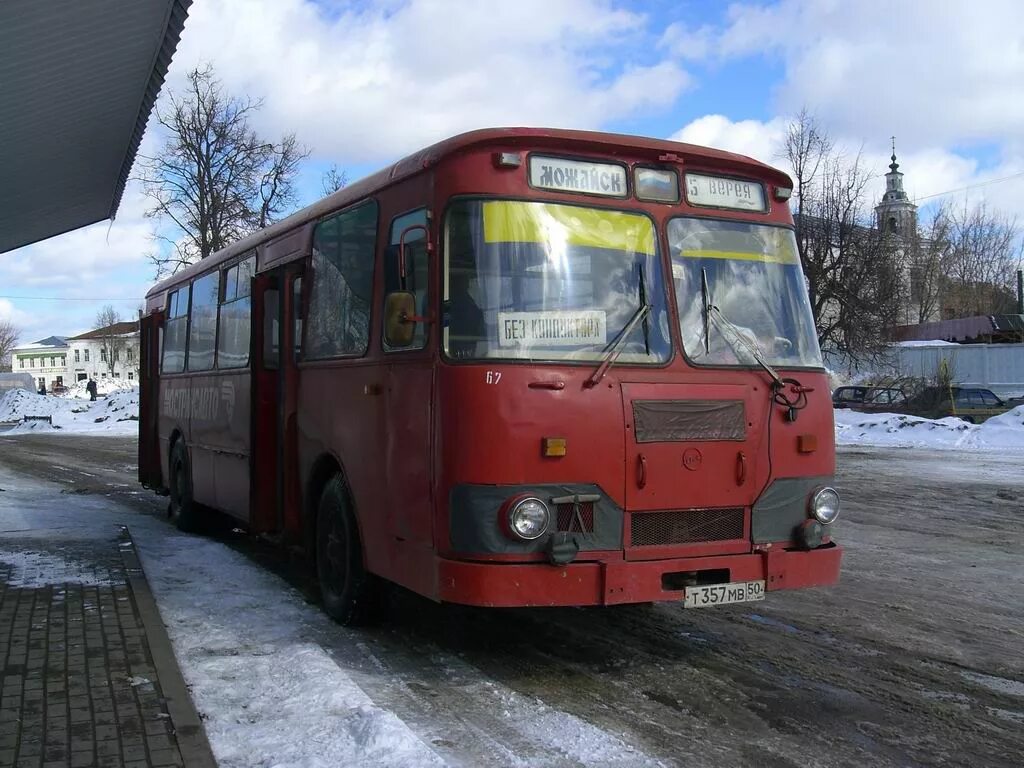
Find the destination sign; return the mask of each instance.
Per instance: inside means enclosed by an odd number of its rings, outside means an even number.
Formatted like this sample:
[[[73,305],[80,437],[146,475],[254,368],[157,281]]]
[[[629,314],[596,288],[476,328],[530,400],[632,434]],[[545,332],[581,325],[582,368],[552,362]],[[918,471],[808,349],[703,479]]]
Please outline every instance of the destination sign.
[[[595,310],[572,311],[498,312],[499,347],[531,346],[574,346],[596,344],[603,346],[607,341],[606,312]]]
[[[530,157],[529,165],[531,185],[538,188],[623,198],[627,196],[627,179],[625,167],[615,164],[593,163],[546,156],[535,155]]]
[[[685,173],[685,181],[687,200],[691,205],[700,206],[765,212],[767,209],[763,185],[757,182],[691,173]]]

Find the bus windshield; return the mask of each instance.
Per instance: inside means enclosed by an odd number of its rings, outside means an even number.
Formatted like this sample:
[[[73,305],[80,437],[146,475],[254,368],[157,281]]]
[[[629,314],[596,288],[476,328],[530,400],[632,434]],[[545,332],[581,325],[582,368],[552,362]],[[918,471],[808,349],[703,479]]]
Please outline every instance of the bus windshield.
[[[689,359],[696,364],[751,366],[763,362],[773,366],[823,367],[813,318],[793,232],[786,228],[735,221],[723,221],[694,218],[674,218],[668,224],[668,239],[684,349]]]
[[[554,203],[492,200],[460,200],[451,207],[447,217],[444,319],[445,354],[454,359],[490,359],[599,361],[615,347],[616,363],[649,364],[664,363],[672,356],[668,313],[653,221],[643,214]]]

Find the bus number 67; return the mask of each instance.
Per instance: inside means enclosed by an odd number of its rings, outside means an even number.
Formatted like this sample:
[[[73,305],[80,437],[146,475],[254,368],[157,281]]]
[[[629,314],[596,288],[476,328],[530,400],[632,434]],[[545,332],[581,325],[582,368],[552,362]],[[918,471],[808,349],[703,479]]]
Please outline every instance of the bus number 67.
[[[487,370],[485,378],[487,384],[498,384],[501,378],[502,373],[498,371],[493,371]]]

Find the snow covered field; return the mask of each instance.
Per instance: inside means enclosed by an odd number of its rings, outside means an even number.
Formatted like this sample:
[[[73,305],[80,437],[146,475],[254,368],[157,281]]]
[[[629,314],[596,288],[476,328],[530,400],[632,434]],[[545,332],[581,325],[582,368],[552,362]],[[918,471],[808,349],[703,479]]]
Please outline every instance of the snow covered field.
[[[88,394],[82,400],[73,388],[67,397],[48,395],[44,396],[21,389],[10,390],[0,399],[0,423],[19,422],[16,426],[3,434],[59,430],[69,433],[85,433],[119,435],[137,434],[139,410],[139,388],[110,387],[111,394],[94,402],[88,401]],[[53,423],[37,420],[23,421],[24,416],[50,416]]]
[[[932,420],[913,416],[883,413],[870,414],[843,409],[834,410],[837,444],[941,449],[964,451],[1024,451],[1024,405],[975,425],[954,417]]]

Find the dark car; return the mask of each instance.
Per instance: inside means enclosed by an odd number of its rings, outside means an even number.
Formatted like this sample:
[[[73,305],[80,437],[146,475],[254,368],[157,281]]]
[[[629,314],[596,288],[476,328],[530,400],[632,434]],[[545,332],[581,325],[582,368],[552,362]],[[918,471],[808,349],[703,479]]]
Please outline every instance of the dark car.
[[[887,412],[906,402],[906,396],[900,388],[869,386],[845,386],[837,388],[833,393],[832,398],[834,408],[844,408],[860,411]]]
[[[927,387],[896,410],[899,412],[932,419],[954,416],[971,423],[980,423],[993,416],[1003,413],[1021,403],[1017,401],[1004,401],[988,389],[973,387]]]

